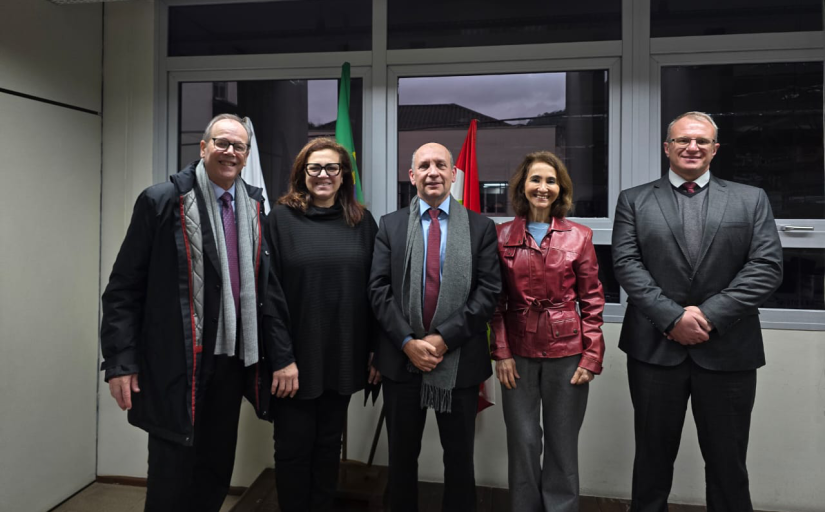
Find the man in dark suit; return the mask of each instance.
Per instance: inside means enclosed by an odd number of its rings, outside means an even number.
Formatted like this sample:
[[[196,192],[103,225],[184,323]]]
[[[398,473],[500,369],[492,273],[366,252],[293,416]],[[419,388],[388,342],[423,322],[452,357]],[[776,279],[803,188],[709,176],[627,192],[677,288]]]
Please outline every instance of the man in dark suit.
[[[632,511],[665,512],[689,396],[705,463],[707,508],[713,511],[752,511],[746,459],[751,414],[755,398],[756,369],[765,363],[758,308],[776,289],[782,281],[782,250],[767,195],[760,189],[718,179],[710,174],[709,166],[718,149],[716,124],[708,114],[690,111],[676,118],[669,126],[664,151],[670,162],[670,171],[659,180],[621,192],[617,205],[613,235],[613,254],[615,275],[629,296],[618,347],[627,353],[628,379],[634,410],[636,448],[632,489]]]
[[[428,143],[414,152],[410,179],[418,191],[411,205],[381,218],[376,240],[370,280],[371,303],[384,333],[376,349],[374,362],[383,377],[389,446],[389,485],[391,509],[395,512],[418,511],[417,470],[427,407],[435,410],[444,455],[445,473],[444,511],[470,512],[476,510],[473,451],[479,384],[492,374],[485,326],[494,310],[501,287],[496,246],[496,232],[492,220],[467,210],[450,196],[450,187],[457,177],[451,154],[440,144]]]

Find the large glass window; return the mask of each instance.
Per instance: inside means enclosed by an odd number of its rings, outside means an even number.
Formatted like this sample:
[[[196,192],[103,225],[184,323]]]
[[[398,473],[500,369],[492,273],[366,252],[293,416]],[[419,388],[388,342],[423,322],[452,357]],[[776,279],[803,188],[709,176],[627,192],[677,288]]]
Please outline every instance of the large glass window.
[[[221,113],[232,113],[251,119],[256,133],[256,141],[267,191],[272,202],[288,189],[288,179],[295,156],[310,139],[322,136],[334,136],[337,115],[338,79],[326,80],[273,80],[222,82],[188,82],[180,84],[179,151],[179,169],[199,158],[199,146],[203,131],[211,118]],[[350,114],[357,155],[362,154],[362,79],[354,78],[351,83],[351,97]]]
[[[765,303],[764,308],[771,308],[817,310],[825,310],[825,249],[785,248],[784,252],[784,276],[783,283],[770,299]]]
[[[671,119],[690,109],[710,113],[719,127],[720,150],[711,164],[711,171],[718,177],[763,188],[769,195],[775,217],[779,219],[825,219],[825,163],[823,156],[823,62],[784,63],[662,67],[662,140]],[[662,156],[662,172],[668,172],[667,158]]]
[[[721,2],[717,0],[695,0],[688,2],[680,0],[651,0],[651,37],[663,37],[756,33],[766,33],[822,30],[822,0],[726,0]]]
[[[458,155],[472,119],[478,119],[476,150],[484,213],[493,216],[512,216],[513,212],[507,199],[507,182],[526,153],[542,150],[553,151],[565,161],[574,184],[574,217],[607,217],[608,211],[608,73],[604,70],[567,72],[435,77],[400,78],[398,84],[398,207],[406,206],[416,190],[410,187],[408,174],[412,152],[426,142],[438,142],[445,145],[454,155]]]
[[[371,50],[371,36],[372,2],[368,0],[283,0],[279,1],[183,6],[169,7],[168,56],[174,56],[266,54]]]
[[[762,188],[768,194],[775,218],[785,220],[780,224],[813,225],[825,218],[825,159],[823,152],[823,62],[786,62],[780,63],[737,64],[662,67],[662,139],[670,119],[687,110],[699,110],[711,114],[718,125],[720,148],[711,165],[711,172],[721,178]],[[816,231],[804,231],[783,237],[784,251],[784,276],[782,285],[765,304],[765,308],[825,310],[825,249],[816,246]],[[792,247],[803,240],[815,247]],[[663,156],[662,173],[668,172],[667,161]]]
[[[470,3],[457,0],[420,0],[413,2],[402,0],[388,0],[388,49],[407,49],[481,46],[588,41],[621,40],[621,0],[581,0],[574,2],[549,2],[545,0],[524,0],[517,2],[503,2],[499,0],[476,0]]]

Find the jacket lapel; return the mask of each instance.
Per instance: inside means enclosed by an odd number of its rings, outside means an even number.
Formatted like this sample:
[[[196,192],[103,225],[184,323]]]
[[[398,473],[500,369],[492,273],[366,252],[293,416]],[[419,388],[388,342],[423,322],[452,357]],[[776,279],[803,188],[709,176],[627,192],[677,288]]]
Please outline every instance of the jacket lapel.
[[[670,181],[667,174],[654,184],[654,194],[656,198],[665,219],[676,241],[679,248],[687,261],[691,261],[687,249],[687,243],[684,234],[684,230]]]
[[[710,246],[717,233],[726,209],[728,198],[728,191],[725,183],[711,175],[710,187],[707,191],[708,195],[707,199],[708,203],[707,213],[701,247],[694,269],[698,269]]]

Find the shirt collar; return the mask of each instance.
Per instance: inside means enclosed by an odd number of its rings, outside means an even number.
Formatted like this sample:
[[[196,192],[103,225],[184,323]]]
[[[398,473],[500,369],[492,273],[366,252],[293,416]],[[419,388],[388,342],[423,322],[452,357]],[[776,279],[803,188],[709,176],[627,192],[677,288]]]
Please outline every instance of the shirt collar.
[[[688,181],[677,174],[670,168],[668,175],[670,183],[676,188],[679,188],[682,184]],[[700,176],[695,180],[692,181],[697,184],[700,188],[704,188],[708,183],[710,179],[711,174],[709,168]]]
[[[210,180],[210,184],[212,187],[215,194],[216,198],[220,199],[220,198],[225,192],[229,192],[232,198],[233,203],[235,199],[235,183],[233,182],[232,186],[227,190],[224,189]]]
[[[445,199],[439,206],[438,208],[448,216],[449,216],[449,212],[450,202],[451,197],[449,194]],[[430,205],[425,202],[419,198],[420,211],[419,215],[422,216],[429,210],[431,209]]]

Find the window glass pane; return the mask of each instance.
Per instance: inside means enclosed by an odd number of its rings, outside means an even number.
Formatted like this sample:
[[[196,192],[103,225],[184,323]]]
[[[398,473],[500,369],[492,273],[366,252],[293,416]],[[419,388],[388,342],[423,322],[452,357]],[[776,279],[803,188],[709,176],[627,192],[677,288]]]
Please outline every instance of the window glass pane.
[[[493,216],[514,215],[508,201],[506,184],[526,154],[541,150],[551,150],[564,160],[574,184],[574,208],[571,217],[606,217],[608,182],[608,73],[604,70],[572,72],[496,75],[401,78],[398,85],[398,208],[406,206],[416,190],[410,186],[409,174],[412,152],[426,142],[437,142],[446,146],[457,159],[472,119],[478,119],[476,148],[483,213]]]
[[[437,48],[588,41],[621,40],[621,0],[581,0],[574,2],[548,2],[544,0],[525,0],[517,2],[503,2],[499,0],[477,0],[471,3],[455,0],[420,0],[413,2],[402,0],[388,0],[388,49]]]
[[[823,64],[819,62],[662,67],[662,140],[671,119],[686,111],[695,110],[710,113],[719,127],[720,148],[711,165],[712,173],[721,178],[762,188],[768,193],[775,217],[782,219],[825,219],[825,163],[823,156]],[[668,172],[668,160],[662,155],[662,173]]]
[[[825,249],[787,248],[783,250],[784,256],[784,270],[783,283],[770,299],[764,304],[765,308],[802,309],[811,310],[825,310]]]
[[[251,119],[256,133],[256,140],[266,187],[271,204],[288,190],[288,179],[295,156],[310,139],[321,136],[334,137],[337,114],[338,80],[272,80],[225,82],[198,82],[182,83],[180,87],[179,148],[179,167],[183,168],[189,163],[200,158],[199,146],[203,131],[211,118],[221,113],[232,113]],[[350,112],[356,155],[362,154],[362,78],[353,78],[351,82],[351,99]],[[362,181],[368,179],[360,166]]]
[[[594,245],[599,265],[599,279],[603,286],[606,303],[620,303],[620,286],[616,278],[613,270],[612,255],[612,247],[608,245]]]
[[[651,37],[663,37],[734,34],[805,31],[822,31],[822,0],[726,0],[721,2],[717,0],[695,0],[688,2],[680,0],[651,0]]]
[[[170,6],[169,11],[168,56],[265,54],[371,50],[371,32],[372,4],[371,0],[284,0],[282,1],[182,6]]]

